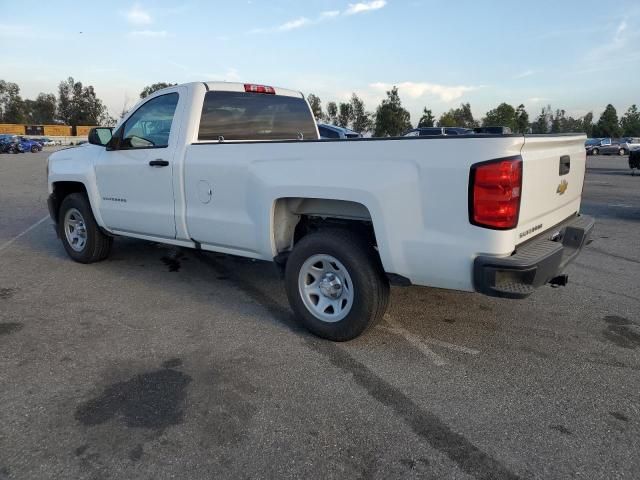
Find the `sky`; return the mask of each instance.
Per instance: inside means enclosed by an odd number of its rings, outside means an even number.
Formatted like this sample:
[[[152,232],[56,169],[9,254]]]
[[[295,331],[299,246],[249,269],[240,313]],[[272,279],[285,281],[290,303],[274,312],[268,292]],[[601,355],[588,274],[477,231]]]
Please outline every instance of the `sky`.
[[[286,87],[318,95],[325,106],[328,101],[346,101],[354,91],[365,101],[367,109],[373,111],[391,85],[398,85],[403,105],[410,111],[413,124],[417,122],[424,106],[437,115],[468,101],[476,118],[503,102],[525,105],[532,118],[547,104],[579,117],[592,110],[597,118],[608,102],[613,104],[621,116],[632,103],[640,103],[640,1],[540,0],[535,2],[460,0],[453,2],[438,0],[334,0],[136,1],[82,2],[55,0],[44,2],[22,1],[17,9],[13,1],[0,0],[0,50],[4,53],[0,68],[0,79],[18,83],[24,98],[35,98],[39,92],[56,93],[59,82],[69,76],[93,87],[114,116],[136,103],[140,91],[149,83],[227,80]]]

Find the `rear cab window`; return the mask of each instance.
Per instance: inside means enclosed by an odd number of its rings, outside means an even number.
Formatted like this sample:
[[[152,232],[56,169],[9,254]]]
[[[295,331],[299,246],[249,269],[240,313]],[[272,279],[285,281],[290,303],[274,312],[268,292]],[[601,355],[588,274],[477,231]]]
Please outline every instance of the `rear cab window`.
[[[205,94],[198,135],[198,141],[266,141],[289,140],[318,140],[318,134],[313,116],[305,100],[301,97],[244,92],[220,91],[210,91]]]

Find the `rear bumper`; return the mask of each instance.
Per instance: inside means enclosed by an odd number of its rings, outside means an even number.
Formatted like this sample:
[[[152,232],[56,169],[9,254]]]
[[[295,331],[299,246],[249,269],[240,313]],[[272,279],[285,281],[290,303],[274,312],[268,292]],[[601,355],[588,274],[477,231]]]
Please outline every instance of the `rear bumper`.
[[[560,224],[534,239],[518,247],[513,255],[506,257],[478,256],[474,262],[474,287],[476,291],[490,296],[519,299],[527,297],[537,288],[547,283],[562,272],[566,265],[575,259],[587,242],[596,222],[592,217],[578,215]]]

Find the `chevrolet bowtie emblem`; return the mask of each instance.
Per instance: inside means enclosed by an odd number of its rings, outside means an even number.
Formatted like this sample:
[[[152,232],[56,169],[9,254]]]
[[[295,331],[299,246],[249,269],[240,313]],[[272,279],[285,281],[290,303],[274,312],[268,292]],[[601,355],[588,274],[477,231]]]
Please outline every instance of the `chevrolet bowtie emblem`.
[[[568,183],[566,180],[562,180],[560,184],[558,186],[556,192],[557,194],[561,195],[565,193],[568,187]]]

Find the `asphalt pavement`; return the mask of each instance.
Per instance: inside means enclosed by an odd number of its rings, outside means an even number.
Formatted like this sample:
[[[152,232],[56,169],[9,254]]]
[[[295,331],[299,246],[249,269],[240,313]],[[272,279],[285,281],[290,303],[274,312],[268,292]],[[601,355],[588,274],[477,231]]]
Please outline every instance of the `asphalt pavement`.
[[[640,477],[640,176],[631,177],[625,157],[589,157],[582,211],[598,217],[593,242],[569,268],[569,286],[562,288],[544,287],[524,301],[499,300],[473,294],[417,287],[392,289],[391,305],[383,323],[354,341],[338,344],[317,339],[298,326],[289,309],[283,287],[272,264],[118,238],[108,261],[84,266],[68,259],[47,218],[45,152],[34,154],[0,155],[0,479],[24,479],[401,478],[579,478],[590,479],[636,478]]]

